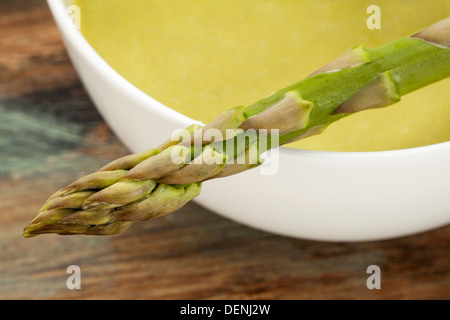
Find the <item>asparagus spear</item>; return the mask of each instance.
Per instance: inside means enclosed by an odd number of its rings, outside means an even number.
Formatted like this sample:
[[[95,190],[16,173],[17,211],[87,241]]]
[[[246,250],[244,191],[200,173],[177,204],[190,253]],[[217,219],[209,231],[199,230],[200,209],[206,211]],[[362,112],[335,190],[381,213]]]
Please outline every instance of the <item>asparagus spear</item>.
[[[247,107],[239,106],[226,111],[204,127],[192,126],[187,129],[189,138],[175,141],[168,140],[156,148],[117,159],[96,172],[81,178],[57,192],[48,199],[37,215],[24,230],[24,237],[32,237],[43,233],[102,235],[116,234],[127,229],[133,222],[158,218],[176,211],[199,194],[202,182],[209,179],[229,176],[261,165],[259,155],[268,149],[322,132],[331,123],[361,110],[384,107],[399,101],[401,96],[444,78],[450,76],[450,17],[424,30],[372,50],[359,46],[350,49],[341,56],[318,70],[303,80],[279,91]],[[222,139],[207,134],[213,129],[221,135]],[[227,129],[234,129],[233,134],[227,136]],[[246,143],[236,143],[242,137]],[[268,144],[260,144],[264,138]],[[250,130],[256,134],[247,135]],[[175,162],[174,155],[179,155]]]

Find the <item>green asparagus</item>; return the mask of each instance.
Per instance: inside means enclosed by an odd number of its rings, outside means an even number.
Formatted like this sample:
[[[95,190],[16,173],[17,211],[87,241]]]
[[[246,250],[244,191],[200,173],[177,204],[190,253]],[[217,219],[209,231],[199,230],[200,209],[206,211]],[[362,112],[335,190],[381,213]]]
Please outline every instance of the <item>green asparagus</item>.
[[[361,46],[356,46],[303,80],[279,91],[247,107],[236,107],[226,111],[204,127],[194,125],[187,128],[188,138],[166,141],[156,148],[117,159],[96,172],[81,178],[57,192],[48,199],[37,215],[25,229],[23,235],[29,237],[47,233],[55,233],[63,235],[109,235],[123,232],[134,222],[162,217],[177,210],[198,195],[203,181],[235,174],[256,167],[262,163],[259,155],[269,149],[322,132],[331,123],[356,112],[368,109],[388,106],[400,100],[403,95],[450,76],[450,17],[428,28],[370,51]],[[236,143],[241,137],[245,143]],[[218,134],[211,135],[211,130]]]

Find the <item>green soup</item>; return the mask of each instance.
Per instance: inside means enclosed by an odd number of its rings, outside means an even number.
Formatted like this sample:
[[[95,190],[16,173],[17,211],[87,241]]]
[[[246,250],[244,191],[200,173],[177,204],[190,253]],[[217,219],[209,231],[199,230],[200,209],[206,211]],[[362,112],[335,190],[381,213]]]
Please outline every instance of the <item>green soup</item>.
[[[90,43],[110,65],[139,89],[168,106],[192,118],[206,123],[224,110],[237,105],[249,105],[275,91],[298,81],[341,54],[350,47],[362,43],[369,49],[414,32],[450,15],[450,0],[369,0],[161,0],[77,0],[81,10],[81,31]],[[350,116],[331,125],[323,134],[292,143],[288,147],[333,151],[373,151],[398,149],[422,146],[450,140],[450,78],[403,97],[400,103],[386,108],[366,111]],[[381,10],[381,29],[369,30],[365,22],[369,18],[367,6],[377,4]]]

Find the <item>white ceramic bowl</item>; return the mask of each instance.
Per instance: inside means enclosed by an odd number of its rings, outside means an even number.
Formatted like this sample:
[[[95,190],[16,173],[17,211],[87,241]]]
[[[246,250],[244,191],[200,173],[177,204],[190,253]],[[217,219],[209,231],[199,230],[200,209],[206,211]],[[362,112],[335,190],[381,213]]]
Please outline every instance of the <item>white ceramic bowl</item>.
[[[218,214],[245,225],[277,234],[306,239],[329,241],[369,241],[403,236],[429,230],[450,223],[450,142],[430,146],[397,151],[353,153],[307,151],[285,148],[279,150],[280,167],[277,175],[261,175],[260,168],[237,175],[204,183],[201,195],[195,201]],[[169,108],[140,91],[116,72],[102,59],[82,36],[70,19],[65,6],[66,0],[47,0],[60,30],[68,52],[82,81],[99,111],[120,139],[135,153],[155,146],[168,138],[174,129],[187,127],[193,120]]]

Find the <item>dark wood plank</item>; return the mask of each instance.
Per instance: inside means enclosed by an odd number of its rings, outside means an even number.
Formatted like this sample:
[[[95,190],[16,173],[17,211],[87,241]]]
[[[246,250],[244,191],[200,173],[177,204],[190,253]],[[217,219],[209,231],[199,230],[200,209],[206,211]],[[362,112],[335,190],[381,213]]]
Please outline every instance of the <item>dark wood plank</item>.
[[[418,235],[387,241],[360,243],[332,243],[308,241],[277,236],[242,226],[221,217],[193,203],[174,214],[155,221],[135,224],[128,232],[113,237],[67,237],[50,235],[27,239],[21,237],[22,230],[49,195],[78,177],[93,171],[115,158],[129,153],[101,119],[83,88],[65,52],[57,30],[44,1],[13,0],[0,3],[0,161],[0,299],[446,299],[450,298],[450,226]],[[382,269],[382,289],[371,291],[366,288],[367,266],[376,264]],[[66,268],[73,263],[81,268],[81,290],[69,290],[66,286]]]

